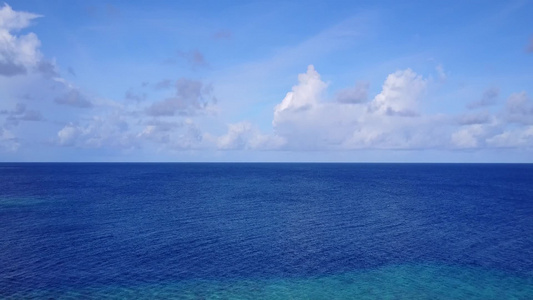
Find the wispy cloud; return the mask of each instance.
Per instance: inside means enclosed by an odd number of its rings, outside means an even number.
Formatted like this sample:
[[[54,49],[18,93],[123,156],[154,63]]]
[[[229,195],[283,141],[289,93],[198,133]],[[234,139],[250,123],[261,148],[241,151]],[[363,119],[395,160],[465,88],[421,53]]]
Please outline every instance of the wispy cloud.
[[[198,68],[207,66],[208,65],[203,54],[202,54],[199,50],[195,49],[193,50],[185,52],[183,51],[178,51],[178,56],[185,60],[190,67],[194,70]]]
[[[59,104],[69,106],[81,108],[89,108],[93,106],[93,104],[77,89],[70,89],[70,90],[63,94],[57,97],[56,97],[54,101]]]
[[[153,103],[146,110],[146,114],[153,116],[172,116],[176,114],[183,115],[194,115],[200,111],[204,110],[210,103],[215,103],[216,99],[212,94],[212,86],[204,84],[200,81],[184,78],[180,78],[175,85],[176,91],[175,96]]]
[[[499,88],[495,87],[491,87],[484,92],[480,100],[469,103],[467,107],[470,109],[476,109],[478,108],[490,106],[495,104],[498,98],[500,93]]]

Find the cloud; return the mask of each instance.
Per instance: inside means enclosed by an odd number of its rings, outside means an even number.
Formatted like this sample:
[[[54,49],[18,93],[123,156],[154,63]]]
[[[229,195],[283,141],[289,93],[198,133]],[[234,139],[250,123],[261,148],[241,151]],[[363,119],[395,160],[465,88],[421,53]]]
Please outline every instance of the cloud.
[[[195,49],[187,52],[179,51],[178,52],[178,56],[182,58],[188,63],[190,67],[194,70],[200,67],[204,67],[207,66],[207,61],[206,61],[204,56],[199,50]]]
[[[458,117],[458,124],[463,125],[485,124],[492,122],[492,117],[487,111],[483,111],[483,112],[472,114],[464,114]]]
[[[49,61],[41,60],[37,65],[36,70],[43,75],[48,78],[52,78],[59,77],[59,74],[54,63]]]
[[[487,111],[474,114],[463,115],[458,121],[462,126],[451,134],[452,147],[466,149],[495,148],[533,148],[533,103],[525,92],[519,92],[509,96],[504,107],[497,114],[490,114]]]
[[[36,14],[25,12],[17,12],[13,11],[11,7],[8,4],[4,3],[4,6],[0,10],[0,28],[3,30],[9,30],[7,31],[24,29],[30,25],[32,20],[41,16]]]
[[[516,128],[509,130],[503,132],[487,139],[486,141],[488,146],[499,148],[526,148],[533,149],[533,126],[527,126],[523,128]]]
[[[482,96],[480,100],[472,102],[468,104],[467,108],[471,109],[475,109],[477,108],[490,106],[495,104],[499,95],[499,89],[495,87],[493,87],[486,90],[485,91]]]
[[[133,101],[136,102],[141,102],[145,100],[147,96],[146,93],[136,93],[131,89],[130,89],[126,91],[124,98],[127,100]]]
[[[459,148],[476,148],[481,146],[482,137],[485,135],[486,131],[484,126],[480,124],[475,124],[466,126],[455,132],[451,136],[451,141],[453,146]]]
[[[141,132],[137,134],[137,137],[142,138],[159,143],[168,144],[171,140],[171,133],[184,126],[182,122],[168,122],[157,120],[153,120],[148,122]]]
[[[39,111],[27,109],[25,103],[17,103],[15,109],[10,111],[6,110],[0,111],[0,114],[7,115],[6,120],[6,126],[15,126],[19,124],[19,121],[40,121],[44,120],[43,116]]]
[[[277,146],[281,149],[302,150],[406,149],[478,149],[502,144],[506,141],[511,145],[531,145],[530,130],[515,126],[511,123],[529,125],[533,124],[533,104],[525,92],[511,95],[507,101],[506,107],[498,113],[492,114],[487,111],[467,114],[451,115],[438,114],[429,115],[420,110],[420,103],[424,100],[429,81],[410,69],[397,71],[387,76],[380,92],[370,102],[326,101],[324,97],[327,85],[313,67],[309,66],[307,73],[299,75],[299,82],[274,109],[273,123],[274,135],[283,139],[284,143]],[[251,134],[249,126],[242,126],[230,129],[224,141],[236,148],[250,138],[241,138]],[[498,89],[489,89],[484,94],[483,106],[489,103],[498,95]]]
[[[5,128],[0,127],[0,150],[2,150],[10,152],[15,152],[19,149],[20,145],[19,140],[15,137],[13,133]]]
[[[12,33],[30,26],[32,20],[41,16],[31,13],[14,11],[9,5],[5,4],[0,9],[0,75],[11,77],[17,75],[26,74],[28,70],[37,66],[41,60],[42,56],[38,48],[40,47],[40,41],[34,33],[29,33],[25,35],[15,35]]]
[[[133,135],[129,130],[129,124],[123,117],[114,113],[102,116],[94,116],[87,120],[84,125],[76,122],[72,122],[67,124],[60,130],[57,133],[56,143],[61,146],[85,148],[102,148],[107,147],[123,149],[127,149],[137,147],[137,142]]]
[[[293,87],[291,92],[287,93],[285,97],[280,104],[276,105],[274,109],[274,125],[280,117],[281,119],[284,112],[296,112],[306,110],[313,106],[318,104],[320,97],[328,85],[322,81],[317,71],[315,70],[313,65],[309,65],[306,73],[298,75],[299,84]]]
[[[228,125],[228,132],[224,135],[217,138],[217,145],[218,149],[225,150],[249,149],[260,150],[272,150],[281,148],[285,144],[285,140],[280,136],[263,134],[251,123],[247,121],[237,123]]]
[[[59,104],[69,106],[81,108],[89,108],[93,106],[93,105],[78,89],[72,88],[62,95],[57,97],[56,97],[54,101]]]
[[[420,124],[440,123],[439,118],[421,117],[418,112],[418,103],[426,88],[427,80],[418,75],[409,69],[390,74],[383,85],[382,91],[369,102],[362,102],[366,87],[344,90],[337,93],[337,101],[333,102],[323,100],[327,86],[313,66],[309,66],[307,72],[298,76],[299,82],[274,109],[273,125],[274,133],[285,141],[282,148],[298,150],[339,150],[369,148],[400,148],[419,147],[425,143],[434,144],[429,138],[438,131],[427,128],[420,130]],[[338,102],[338,95],[346,93],[351,101]],[[355,102],[355,95],[360,96]]]
[[[507,100],[505,107],[505,117],[508,122],[514,123],[529,124],[533,124],[533,101],[529,97],[526,92],[512,94]]]
[[[59,145],[66,146],[70,146],[74,145],[77,138],[82,134],[82,130],[78,128],[78,127],[71,123],[63,127],[57,134]]]
[[[402,71],[397,71],[394,73],[389,75],[382,87],[381,93],[376,96],[370,104],[369,108],[371,112],[375,112],[381,114],[401,116],[416,116],[417,114],[416,110],[417,102],[425,89],[428,82],[410,69],[407,69]]]
[[[142,139],[161,145],[170,150],[178,150],[199,149],[203,147],[204,138],[204,134],[193,120],[189,118],[187,118],[179,122],[170,122],[154,121],[145,126],[144,129],[135,137]]]
[[[344,103],[361,103],[366,102],[368,98],[368,94],[369,84],[368,82],[358,82],[355,87],[345,89],[341,90],[336,94],[335,99],[337,102]]]
[[[184,78],[177,80],[175,85],[176,91],[175,96],[166,99],[152,104],[146,109],[146,113],[151,116],[172,116],[176,114],[181,115],[193,115],[201,111],[205,110],[210,103],[216,103],[216,99],[212,94],[213,89],[211,85],[205,85],[200,81]]]

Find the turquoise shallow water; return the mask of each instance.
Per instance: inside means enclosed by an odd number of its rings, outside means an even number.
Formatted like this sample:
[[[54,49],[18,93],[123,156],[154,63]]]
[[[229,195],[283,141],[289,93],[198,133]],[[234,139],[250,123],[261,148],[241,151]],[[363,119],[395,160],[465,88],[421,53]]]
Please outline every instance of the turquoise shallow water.
[[[503,272],[471,267],[464,267],[429,264],[408,264],[382,267],[341,274],[308,278],[274,278],[253,280],[249,279],[215,280],[189,280],[132,286],[94,286],[81,289],[59,290],[41,290],[13,295],[12,298],[29,298],[78,299],[82,298],[101,299],[530,299],[533,295],[533,276],[518,276]]]

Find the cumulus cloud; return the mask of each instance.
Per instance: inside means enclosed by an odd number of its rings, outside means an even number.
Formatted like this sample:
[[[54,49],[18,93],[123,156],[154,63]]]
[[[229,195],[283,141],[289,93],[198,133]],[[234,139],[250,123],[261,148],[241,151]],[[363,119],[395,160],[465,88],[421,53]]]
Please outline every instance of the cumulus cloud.
[[[533,103],[525,92],[515,93],[509,96],[504,107],[497,114],[491,114],[486,111],[474,114],[467,114],[460,117],[459,120],[460,127],[451,134],[451,147],[463,149],[490,148],[533,148]]]
[[[171,150],[175,150],[198,149],[202,147],[204,137],[203,133],[194,121],[189,118],[187,118],[179,122],[169,122],[159,121],[159,120],[150,122],[144,127],[142,131],[137,134],[137,138],[147,140],[163,146]]]
[[[354,89],[341,90],[337,95],[345,94],[348,100],[340,101],[338,95],[335,102],[324,101],[324,93],[328,85],[321,80],[320,76],[313,66],[309,66],[307,72],[298,76],[299,82],[274,109],[273,125],[275,134],[285,141],[282,147],[288,149],[322,150],[327,149],[395,148],[401,148],[418,147],[424,144],[434,144],[429,137],[437,133],[429,128],[420,131],[420,124],[435,122],[439,124],[438,118],[412,118],[419,115],[418,110],[418,103],[426,88],[427,80],[409,69],[390,74],[385,81],[381,92],[368,102],[362,102],[367,87],[362,84]],[[358,105],[346,105],[347,103],[356,104]]]
[[[82,130],[77,126],[71,123],[63,127],[57,134],[58,139],[58,143],[63,146],[70,146],[74,145],[76,140],[78,136],[82,134]]]
[[[280,136],[263,134],[251,123],[247,121],[237,123],[228,125],[228,131],[225,135],[221,136],[217,139],[217,145],[218,149],[227,150],[245,149],[264,150],[271,150],[278,149],[285,144],[285,140]]]
[[[480,100],[469,103],[467,107],[470,109],[474,109],[484,107],[490,106],[496,104],[497,99],[499,95],[499,89],[495,87],[493,87],[486,90],[485,91],[482,96]]]
[[[475,124],[466,126],[455,132],[451,136],[451,141],[453,146],[459,148],[475,148],[479,147],[483,136],[485,135],[486,131],[484,126],[480,124]]]
[[[28,27],[33,19],[40,17],[39,15],[26,12],[22,12],[14,11],[9,5],[5,4],[0,9],[0,75],[7,76],[13,76],[27,73],[29,69],[35,68],[41,60],[42,56],[38,48],[40,47],[40,41],[34,33],[30,33],[23,35],[16,35],[15,32]]]
[[[282,102],[274,107],[274,126],[278,120],[283,117],[282,114],[286,112],[295,112],[307,110],[313,106],[318,104],[323,92],[326,88],[327,84],[321,80],[320,76],[316,70],[315,70],[313,65],[309,65],[306,73],[298,75],[299,84],[293,87],[291,92],[288,92]]]
[[[511,147],[533,146],[530,127],[515,127],[513,123],[529,125],[533,124],[533,104],[525,92],[514,94],[509,97],[505,107],[500,113],[492,114],[487,111],[455,115],[429,115],[420,110],[420,103],[424,99],[429,81],[410,69],[396,71],[387,77],[380,92],[369,102],[345,101],[325,101],[324,96],[327,86],[313,66],[309,66],[307,72],[298,76],[298,83],[274,109],[273,123],[274,135],[284,141],[276,146],[281,149],[306,150],[393,149],[475,149],[486,147],[501,147],[506,144]],[[230,128],[227,135],[219,141],[219,147],[226,144],[237,149],[246,148],[245,143],[250,140],[249,136],[257,135],[250,124],[242,123]],[[485,106],[491,104],[499,93],[499,89],[487,89],[478,105]],[[346,105],[346,103],[357,103],[357,105]],[[338,95],[347,90],[341,90]]]
[[[526,148],[533,148],[533,126],[528,126],[521,128],[516,128],[508,130],[488,138],[486,142],[488,146],[500,148],[517,148],[521,147]]]
[[[57,132],[57,144],[61,146],[70,146],[84,148],[90,148],[113,147],[123,149],[133,148],[137,145],[132,133],[128,131],[129,127],[128,123],[120,116],[116,115],[109,115],[107,116],[95,116],[91,118],[83,124],[71,123],[66,124],[62,129]]]
[[[216,103],[216,98],[212,95],[213,89],[211,85],[205,85],[200,81],[183,78],[177,81],[175,85],[176,91],[175,96],[166,99],[152,104],[146,109],[146,113],[151,116],[162,116],[187,115],[187,116],[194,115],[200,111],[205,110],[210,103]]]
[[[417,102],[425,89],[427,84],[427,80],[418,75],[410,69],[407,69],[402,71],[397,71],[394,73],[389,75],[382,87],[382,91],[373,100],[369,107],[370,111],[381,114],[401,116],[417,116]]]

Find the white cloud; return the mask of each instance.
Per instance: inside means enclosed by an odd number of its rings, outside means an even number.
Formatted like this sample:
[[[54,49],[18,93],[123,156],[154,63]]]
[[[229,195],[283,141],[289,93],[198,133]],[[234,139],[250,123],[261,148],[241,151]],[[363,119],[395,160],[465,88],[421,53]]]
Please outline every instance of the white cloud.
[[[283,139],[282,149],[303,150],[395,149],[479,149],[485,147],[503,147],[506,142],[508,147],[517,147],[532,144],[530,128],[513,129],[510,123],[533,124],[533,104],[525,93],[514,94],[509,97],[505,110],[498,114],[492,114],[487,111],[458,115],[429,115],[420,110],[420,103],[424,98],[429,81],[409,69],[394,72],[387,77],[380,93],[369,102],[363,103],[345,101],[345,103],[325,101],[324,96],[327,85],[313,67],[309,66],[307,73],[298,75],[299,82],[274,109],[273,127],[274,135]],[[238,145],[246,140],[244,132],[250,134],[251,124],[240,124],[240,127],[230,128],[230,134],[225,136],[223,141],[231,145]],[[483,106],[499,95],[497,89],[489,89],[484,94]]]
[[[78,137],[83,132],[78,127],[71,123],[63,127],[57,134],[58,139],[58,143],[63,146],[70,146],[74,145],[75,142]]]
[[[31,20],[32,20],[41,16],[36,14],[25,12],[17,12],[13,11],[11,7],[8,4],[4,3],[4,6],[0,10],[0,29],[10,31],[15,30],[19,30],[27,27],[31,24]]]
[[[428,82],[410,69],[407,69],[402,71],[397,71],[394,73],[389,75],[383,85],[381,93],[376,96],[369,107],[372,112],[389,115],[408,116],[413,116],[417,114],[417,103]]]
[[[523,128],[512,129],[496,135],[487,139],[487,144],[492,147],[505,148],[533,148],[533,126],[527,126]]]
[[[31,24],[31,20],[39,17],[39,15],[25,12],[20,12],[14,11],[9,5],[5,4],[0,10],[0,75],[7,76],[12,76],[26,73],[30,69],[37,67],[42,58],[42,55],[39,50],[40,45],[40,41],[34,33],[29,33],[25,35],[15,35],[14,32],[27,27]]]
[[[168,150],[180,150],[205,148],[204,133],[191,118],[187,118],[182,121],[178,122],[154,121],[148,122],[140,132],[136,136],[137,139],[149,141]]]
[[[327,87],[326,83],[321,80],[318,72],[310,65],[307,72],[299,75],[299,82],[275,108],[273,123],[275,133],[286,140],[285,148],[302,150],[337,149],[386,148],[401,148],[418,147],[424,142],[425,136],[430,134],[431,130],[418,131],[418,124],[429,122],[430,118],[411,118],[418,115],[418,102],[425,90],[428,81],[409,69],[402,71],[398,71],[388,76],[381,91],[372,101],[364,103],[360,101],[339,101],[333,102],[325,101],[323,95]],[[363,93],[356,91],[359,95]]]
[[[320,97],[328,85],[320,79],[320,74],[315,70],[313,65],[309,65],[306,73],[298,75],[299,84],[293,87],[291,92],[288,92],[282,102],[275,107],[274,112],[274,125],[284,112],[296,112],[306,110],[319,103]]]
[[[93,116],[81,124],[73,123],[69,123],[57,132],[57,144],[63,146],[71,146],[83,148],[103,148],[107,147],[125,149],[136,147],[137,145],[133,135],[129,130],[128,122],[120,115],[115,113],[110,115],[100,116]]]
[[[473,125],[466,126],[455,132],[451,136],[451,141],[453,146],[459,148],[476,148],[481,146],[482,139],[486,132],[485,127],[480,124],[475,124]]]
[[[261,134],[259,130],[246,120],[235,124],[230,124],[228,127],[228,133],[217,138],[217,145],[218,149],[227,150],[244,149],[267,150],[271,150],[278,149],[283,146],[285,142],[284,139],[278,136],[272,135]]]

